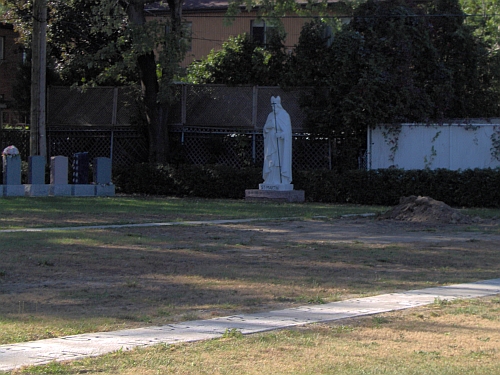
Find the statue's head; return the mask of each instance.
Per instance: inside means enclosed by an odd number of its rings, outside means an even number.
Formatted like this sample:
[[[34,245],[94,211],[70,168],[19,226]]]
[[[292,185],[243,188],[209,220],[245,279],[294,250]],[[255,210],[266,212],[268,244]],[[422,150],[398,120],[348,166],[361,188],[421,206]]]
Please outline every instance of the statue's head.
[[[271,99],[271,105],[281,105],[281,100],[280,96],[275,96],[277,97],[272,96]]]
[[[280,96],[275,96],[277,97],[272,96],[271,99],[271,105],[273,109],[273,111],[278,112],[282,110],[283,110],[283,108],[281,104],[281,100]]]

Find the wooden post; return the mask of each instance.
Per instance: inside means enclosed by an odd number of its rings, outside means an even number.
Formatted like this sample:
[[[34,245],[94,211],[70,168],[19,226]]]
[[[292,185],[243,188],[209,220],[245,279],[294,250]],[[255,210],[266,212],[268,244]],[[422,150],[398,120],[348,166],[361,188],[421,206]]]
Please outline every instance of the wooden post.
[[[33,13],[32,53],[31,101],[30,143],[30,155],[34,156],[38,155],[46,157],[46,130],[45,126],[46,100],[46,41],[47,11],[46,0],[34,0]]]

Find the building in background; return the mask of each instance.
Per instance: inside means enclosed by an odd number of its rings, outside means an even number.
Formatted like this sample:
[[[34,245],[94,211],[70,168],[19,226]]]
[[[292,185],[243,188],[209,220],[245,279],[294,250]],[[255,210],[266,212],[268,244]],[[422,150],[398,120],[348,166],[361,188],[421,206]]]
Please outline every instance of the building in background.
[[[0,23],[0,127],[12,126],[16,126],[25,121],[18,118],[17,114],[13,109],[13,88],[16,78],[17,71],[20,64],[23,60],[23,53],[22,46],[16,43],[17,34],[14,30],[12,25],[8,24]]]
[[[224,21],[228,7],[228,1],[212,0],[185,0],[182,13],[186,36],[189,41],[189,50],[182,64],[183,68],[194,61],[202,59],[208,55],[212,49],[218,50],[222,48],[222,44],[232,36],[236,36],[245,33],[251,36],[265,46],[268,28],[274,27],[258,17],[257,11],[243,11],[233,18],[232,22],[228,24]],[[285,46],[290,53],[298,42],[303,25],[312,19],[293,15],[288,15],[281,18],[286,35]],[[169,17],[169,10],[166,4],[155,3],[148,6],[147,19],[152,20],[158,17]],[[337,4],[342,6],[338,0],[331,1],[332,13],[338,13],[333,6]]]

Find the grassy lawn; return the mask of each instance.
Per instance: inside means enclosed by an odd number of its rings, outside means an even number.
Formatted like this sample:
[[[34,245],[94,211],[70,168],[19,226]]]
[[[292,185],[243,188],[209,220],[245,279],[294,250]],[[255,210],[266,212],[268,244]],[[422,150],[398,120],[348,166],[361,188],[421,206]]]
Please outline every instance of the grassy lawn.
[[[440,302],[425,308],[420,308],[345,321],[333,324],[317,324],[291,330],[284,330],[249,336],[241,336],[235,333],[220,339],[189,344],[159,345],[149,348],[109,354],[98,358],[92,358],[66,363],[53,363],[43,366],[32,367],[14,372],[14,374],[138,374],[142,375],[165,374],[308,374],[377,375],[413,375],[417,374],[450,375],[462,374],[489,375],[500,373],[500,298],[488,298],[468,301]]]
[[[346,214],[379,213],[387,209],[383,207],[378,207],[355,205],[334,205],[310,203],[300,204],[293,204],[253,203],[240,200],[223,200],[135,197],[83,198],[48,197],[44,198],[2,198],[0,206],[0,229],[9,229],[33,227],[45,227],[77,225],[117,224],[196,220],[208,220],[254,218],[280,218],[287,217],[310,218],[317,216],[322,216],[331,218]]]
[[[88,332],[106,331],[290,307],[311,303],[319,304],[350,298],[439,285],[497,278],[500,265],[497,224],[460,226],[420,226],[363,219],[339,219],[340,215],[384,212],[388,208],[347,205],[250,203],[245,201],[156,198],[117,197],[111,198],[9,198],[0,200],[0,229],[80,226],[84,225],[254,218],[286,219],[222,225],[195,225],[0,233],[0,345]],[[100,358],[31,368],[17,372],[57,374],[76,373],[125,374],[183,373],[190,374],[276,373],[395,374],[499,374],[500,322],[500,299],[491,299],[438,303],[429,307],[328,325],[319,325],[247,337],[232,335],[223,339],[186,345],[164,346],[111,354]],[[471,210],[464,212],[488,218],[499,216],[499,210]]]

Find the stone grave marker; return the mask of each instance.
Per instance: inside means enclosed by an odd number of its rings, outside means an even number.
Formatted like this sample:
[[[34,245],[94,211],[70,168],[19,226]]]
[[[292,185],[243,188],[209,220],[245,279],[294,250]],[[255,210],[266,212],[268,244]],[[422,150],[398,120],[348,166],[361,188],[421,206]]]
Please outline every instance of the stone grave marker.
[[[95,185],[89,185],[89,156],[88,152],[81,152],[73,154],[72,169],[72,179],[73,185],[71,185],[72,193],[73,196],[95,196]]]
[[[81,152],[73,154],[72,168],[73,172],[72,176],[73,176],[72,180],[73,184],[89,184],[89,157],[88,152]]]
[[[49,195],[60,196],[71,196],[71,187],[68,183],[68,158],[64,156],[55,156],[51,157],[50,180],[50,184]]]
[[[2,155],[3,177],[3,182],[2,195],[7,196],[25,196],[24,187],[21,183],[21,157],[18,150],[15,146],[9,146],[3,150]]]
[[[43,156],[30,156],[28,162],[28,183],[25,187],[25,194],[28,196],[49,196],[49,185],[45,183],[45,174],[46,158]]]
[[[111,177],[112,172],[111,159],[106,157],[99,157],[94,159],[94,182],[96,185],[96,196],[115,196],[115,186],[112,184]]]

